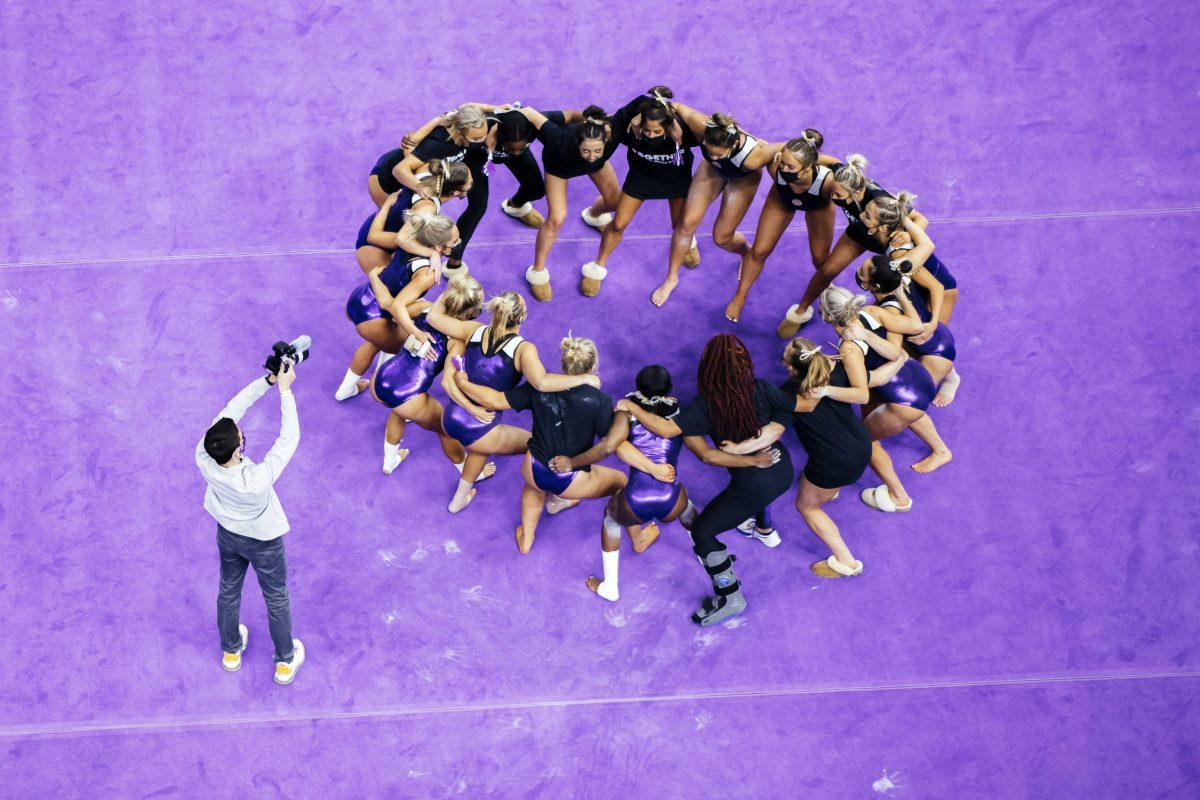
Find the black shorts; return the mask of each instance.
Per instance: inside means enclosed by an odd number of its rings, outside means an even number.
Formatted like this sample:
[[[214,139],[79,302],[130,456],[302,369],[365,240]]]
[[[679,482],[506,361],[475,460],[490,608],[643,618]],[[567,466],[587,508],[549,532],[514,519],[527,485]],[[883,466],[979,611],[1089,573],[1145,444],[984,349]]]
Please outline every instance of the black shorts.
[[[639,170],[631,167],[622,186],[622,192],[638,200],[656,200],[673,199],[686,197],[690,186],[691,174],[685,169],[674,171],[668,179],[645,170]]]
[[[370,174],[377,177],[381,188],[386,194],[392,194],[401,191],[403,185],[395,178],[392,169],[403,160],[403,152],[398,148],[386,153],[378,159]]]
[[[815,459],[810,457],[803,470],[802,475],[816,487],[824,489],[838,489],[855,483],[861,478],[869,463],[871,448],[869,441],[858,459]]]

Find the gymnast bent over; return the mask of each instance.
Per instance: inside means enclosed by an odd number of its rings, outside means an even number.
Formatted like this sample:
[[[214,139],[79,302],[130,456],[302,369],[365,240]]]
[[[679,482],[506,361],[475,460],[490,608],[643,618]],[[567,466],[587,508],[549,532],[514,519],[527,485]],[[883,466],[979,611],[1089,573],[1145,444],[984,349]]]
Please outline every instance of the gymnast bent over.
[[[601,530],[603,581],[590,576],[587,580],[588,588],[607,600],[615,601],[619,598],[618,575],[619,553],[622,525],[635,532],[639,526],[649,523],[631,540],[634,551],[641,554],[655,541],[659,532],[655,521],[669,522],[677,519],[689,530],[697,517],[697,510],[688,498],[686,490],[676,479],[676,467],[682,442],[679,436],[665,437],[658,436],[639,423],[629,411],[622,410],[615,413],[613,424],[604,440],[588,451],[561,464],[557,463],[561,457],[552,460],[550,466],[566,470],[577,469],[615,453],[630,467],[628,483],[612,497],[605,510]],[[678,400],[670,396],[672,385],[670,373],[663,366],[653,365],[641,369],[636,377],[637,390],[625,398],[641,410],[671,421],[679,412]]]
[[[704,627],[718,623],[743,612],[747,604],[729,554],[717,536],[736,527],[749,516],[755,516],[757,524],[752,536],[768,547],[776,547],[781,539],[770,523],[769,505],[790,488],[793,474],[790,458],[785,447],[775,444],[790,421],[796,398],[754,376],[752,359],[741,340],[730,334],[718,334],[706,344],[698,368],[698,397],[673,420],[666,420],[639,408],[629,400],[622,400],[617,407],[634,415],[639,422],[658,437],[684,436],[684,444],[705,464],[728,467],[731,483],[700,512],[691,531],[694,551],[713,582],[714,596],[707,597],[691,619]],[[709,445],[706,436],[719,446],[723,442],[748,440],[746,447],[760,448],[756,455],[734,455]]]

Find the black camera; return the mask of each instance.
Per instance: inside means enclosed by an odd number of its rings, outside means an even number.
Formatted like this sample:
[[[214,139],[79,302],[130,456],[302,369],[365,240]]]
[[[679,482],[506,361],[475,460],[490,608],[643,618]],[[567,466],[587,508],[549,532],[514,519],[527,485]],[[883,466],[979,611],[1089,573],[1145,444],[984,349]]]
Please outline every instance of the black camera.
[[[282,368],[285,359],[296,365],[310,356],[311,338],[305,334],[290,342],[278,341],[272,347],[272,353],[266,360],[264,367],[272,374],[277,376]]]

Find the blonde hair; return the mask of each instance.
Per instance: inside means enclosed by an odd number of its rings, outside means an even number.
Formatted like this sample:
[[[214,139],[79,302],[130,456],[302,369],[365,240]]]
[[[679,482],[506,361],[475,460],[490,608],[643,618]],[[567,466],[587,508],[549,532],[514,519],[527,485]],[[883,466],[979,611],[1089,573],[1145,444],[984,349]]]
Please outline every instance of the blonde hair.
[[[443,307],[448,316],[461,320],[472,320],[479,316],[482,310],[484,293],[482,286],[478,281],[468,275],[456,275],[450,279],[449,284],[442,296]]]
[[[486,118],[479,106],[472,104],[464,104],[447,115],[454,130],[462,134],[471,129],[486,126]]]
[[[858,295],[841,286],[831,285],[821,294],[819,302],[821,318],[834,325],[847,326],[856,321],[859,312],[867,305],[868,298],[864,295]]]
[[[560,342],[562,368],[567,375],[580,375],[592,372],[596,367],[598,360],[598,353],[594,341],[586,338],[572,337],[570,334]]]
[[[877,210],[877,216],[880,226],[890,231],[897,230],[903,228],[903,220],[907,218],[912,209],[912,201],[916,199],[916,195],[906,191],[900,191],[896,197],[880,196],[873,201]]]
[[[466,186],[471,177],[469,168],[463,162],[449,162],[444,159],[436,159],[429,162],[427,166],[430,174],[421,179],[421,183],[429,187],[440,200]]]
[[[491,319],[488,332],[490,344],[494,347],[501,331],[507,330],[518,326],[526,319],[527,311],[523,297],[518,292],[508,291],[494,297],[488,302],[486,307]]]
[[[423,246],[434,248],[444,247],[454,240],[455,222],[450,217],[440,214],[409,211],[405,213],[406,223],[411,224],[416,241]]]
[[[866,185],[867,179],[864,171],[868,164],[867,158],[860,154],[849,154],[843,165],[835,171],[834,178],[838,183],[853,191],[857,191]]]
[[[828,385],[833,367],[833,359],[822,352],[820,346],[806,338],[797,338],[789,342],[784,351],[784,361],[801,380],[797,393],[804,396],[813,389]]]

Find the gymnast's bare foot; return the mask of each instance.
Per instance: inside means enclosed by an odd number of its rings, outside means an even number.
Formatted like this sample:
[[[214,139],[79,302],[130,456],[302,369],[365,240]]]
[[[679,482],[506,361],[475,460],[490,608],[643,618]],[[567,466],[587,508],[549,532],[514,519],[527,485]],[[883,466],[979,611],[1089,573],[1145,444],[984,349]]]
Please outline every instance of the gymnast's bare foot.
[[[531,531],[527,536],[522,526],[517,526],[515,533],[516,542],[519,550],[522,554],[529,554],[534,540],[534,535]]]
[[[747,298],[736,294],[735,297],[730,301],[725,310],[725,315],[726,319],[737,324]]]
[[[952,460],[952,454],[949,449],[939,452],[933,452],[925,458],[911,465],[912,469],[920,473],[931,473]]]
[[[678,278],[668,277],[653,293],[651,299],[653,304],[659,307],[665,304],[678,283]]]

